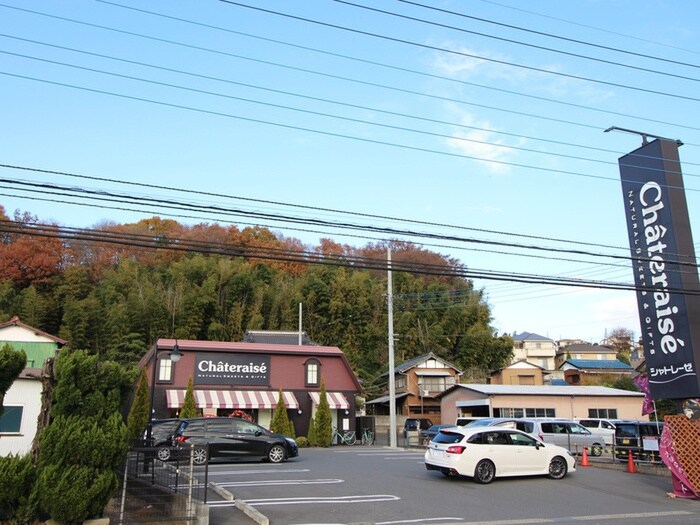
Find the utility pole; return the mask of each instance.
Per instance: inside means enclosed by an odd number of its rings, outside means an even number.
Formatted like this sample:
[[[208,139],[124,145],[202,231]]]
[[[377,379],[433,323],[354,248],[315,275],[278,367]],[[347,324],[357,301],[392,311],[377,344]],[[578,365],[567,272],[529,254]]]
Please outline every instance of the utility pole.
[[[387,284],[388,290],[387,294],[388,314],[388,344],[389,372],[388,376],[389,380],[389,395],[390,423],[389,427],[390,437],[390,448],[397,448],[396,423],[396,404],[394,368],[394,342],[393,319],[393,301],[391,261],[391,249],[387,250],[387,263],[388,275]]]
[[[298,326],[298,345],[301,346],[302,344],[302,303],[299,303]]]

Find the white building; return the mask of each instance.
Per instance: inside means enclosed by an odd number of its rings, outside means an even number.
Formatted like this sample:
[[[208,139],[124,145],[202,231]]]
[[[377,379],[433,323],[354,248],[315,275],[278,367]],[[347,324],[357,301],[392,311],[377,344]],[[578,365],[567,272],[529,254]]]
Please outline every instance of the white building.
[[[58,350],[67,343],[63,340],[22,323],[18,317],[13,317],[10,321],[0,324],[0,347],[8,343],[14,350],[24,350],[27,355],[27,366],[6,393],[3,401],[4,411],[0,419],[0,456],[6,456],[10,454],[23,455],[30,452],[37,429],[37,423],[41,410],[42,386],[41,376],[43,367],[47,359],[54,358]]]
[[[525,361],[538,366],[546,371],[552,371],[556,370],[555,359],[557,352],[557,343],[553,340],[537,334],[527,332],[523,332],[519,334],[516,333],[512,336],[514,343],[512,364],[519,361]]]

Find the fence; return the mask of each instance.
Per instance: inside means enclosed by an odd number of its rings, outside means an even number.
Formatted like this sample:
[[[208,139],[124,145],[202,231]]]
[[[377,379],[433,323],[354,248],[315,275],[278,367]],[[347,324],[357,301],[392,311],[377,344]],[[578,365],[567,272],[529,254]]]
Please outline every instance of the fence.
[[[110,519],[110,523],[121,525],[127,524],[156,523],[202,525],[208,522],[207,490],[208,482],[208,464],[198,466],[193,463],[192,448],[171,448],[171,461],[158,460],[154,447],[132,447],[129,452],[123,467],[119,473],[120,483],[118,494],[109,504],[104,515]]]

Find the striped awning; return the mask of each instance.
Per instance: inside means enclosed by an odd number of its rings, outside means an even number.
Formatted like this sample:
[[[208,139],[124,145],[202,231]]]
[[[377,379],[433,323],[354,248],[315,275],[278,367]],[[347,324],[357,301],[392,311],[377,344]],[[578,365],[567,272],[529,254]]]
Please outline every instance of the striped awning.
[[[272,409],[276,407],[279,394],[277,391],[252,391],[230,390],[194,390],[195,403],[198,408],[257,409]],[[180,408],[183,404],[186,390],[177,390],[171,389],[166,391],[167,408]],[[292,392],[282,392],[285,404],[288,409],[299,409],[299,403]]]
[[[326,392],[326,396],[330,409],[349,409],[349,404],[347,400],[343,394],[339,392]],[[313,404],[317,406],[320,401],[320,392],[309,392],[311,399],[312,397]]]

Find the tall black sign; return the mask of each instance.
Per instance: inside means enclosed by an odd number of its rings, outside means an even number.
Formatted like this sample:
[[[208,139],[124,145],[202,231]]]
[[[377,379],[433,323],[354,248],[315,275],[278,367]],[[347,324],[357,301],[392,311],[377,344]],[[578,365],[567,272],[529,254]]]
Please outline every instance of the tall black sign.
[[[619,163],[630,247],[633,260],[634,275],[644,350],[651,392],[655,399],[682,399],[700,397],[700,385],[696,366],[700,361],[700,296],[696,295],[700,289],[677,143],[666,139],[657,139],[620,158]]]

